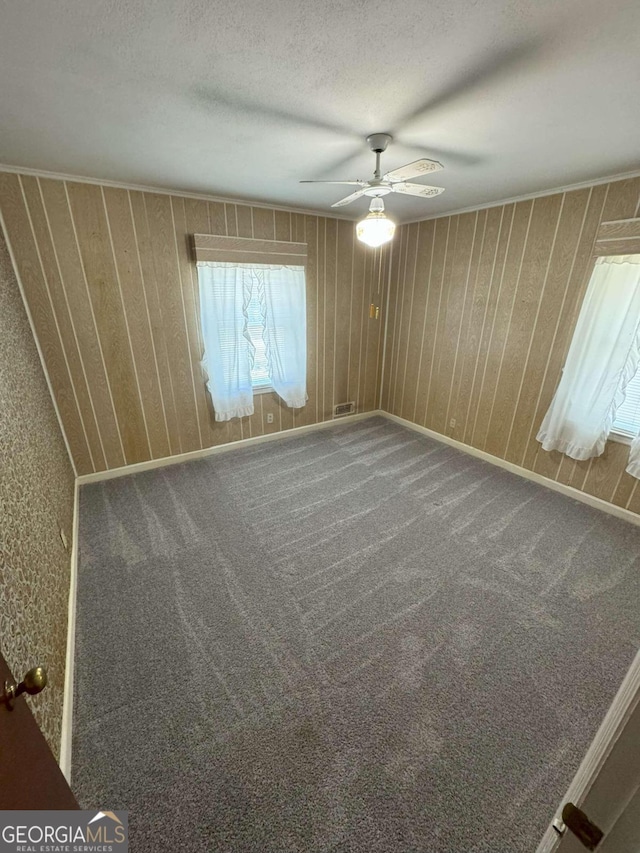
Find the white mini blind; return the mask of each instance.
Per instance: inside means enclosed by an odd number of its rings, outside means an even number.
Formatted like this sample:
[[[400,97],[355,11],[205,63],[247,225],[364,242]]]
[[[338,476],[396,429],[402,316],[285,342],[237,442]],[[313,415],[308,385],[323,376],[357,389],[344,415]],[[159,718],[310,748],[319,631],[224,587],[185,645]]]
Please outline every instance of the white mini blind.
[[[629,437],[634,437],[640,433],[640,368],[627,386],[625,399],[623,404],[619,407],[616,413],[616,417],[612,427],[613,432]]]

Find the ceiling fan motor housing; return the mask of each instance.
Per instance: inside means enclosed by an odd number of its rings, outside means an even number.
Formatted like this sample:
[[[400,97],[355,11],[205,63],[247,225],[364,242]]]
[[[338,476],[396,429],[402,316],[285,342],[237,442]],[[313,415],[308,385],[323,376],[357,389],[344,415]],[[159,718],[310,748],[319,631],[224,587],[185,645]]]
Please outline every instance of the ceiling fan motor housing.
[[[392,140],[392,135],[385,133],[375,133],[366,137],[371,150],[375,153],[381,153],[385,151],[388,145]]]
[[[390,193],[391,189],[387,186],[373,186],[368,188],[364,189],[363,194],[369,197],[381,197],[386,195]]]

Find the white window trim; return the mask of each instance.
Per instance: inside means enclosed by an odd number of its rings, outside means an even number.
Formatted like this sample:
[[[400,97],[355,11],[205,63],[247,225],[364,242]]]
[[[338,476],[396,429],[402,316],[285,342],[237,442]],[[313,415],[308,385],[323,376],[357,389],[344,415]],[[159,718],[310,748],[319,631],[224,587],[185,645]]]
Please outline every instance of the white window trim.
[[[611,430],[608,437],[612,441],[622,444],[630,446],[632,444],[633,438],[629,436]]]

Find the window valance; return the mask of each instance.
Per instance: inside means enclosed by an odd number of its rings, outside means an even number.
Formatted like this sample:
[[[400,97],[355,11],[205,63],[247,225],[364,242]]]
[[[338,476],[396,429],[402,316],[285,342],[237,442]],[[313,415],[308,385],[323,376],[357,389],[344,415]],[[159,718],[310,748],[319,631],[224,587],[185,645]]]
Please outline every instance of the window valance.
[[[597,256],[632,255],[640,253],[640,217],[630,219],[602,222],[597,232],[593,255]]]
[[[260,264],[294,266],[306,266],[307,250],[307,244],[295,242],[200,234],[193,234],[193,245],[196,262],[218,262],[240,264]]]

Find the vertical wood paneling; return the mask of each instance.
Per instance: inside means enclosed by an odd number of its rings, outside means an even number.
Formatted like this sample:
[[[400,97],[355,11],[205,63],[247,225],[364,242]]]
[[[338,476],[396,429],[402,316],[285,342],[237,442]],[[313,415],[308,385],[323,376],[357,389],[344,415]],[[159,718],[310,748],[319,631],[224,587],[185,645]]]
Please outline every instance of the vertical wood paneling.
[[[365,303],[365,261],[366,255],[356,239],[354,243],[354,251],[352,263],[353,271],[351,278],[350,309],[350,323],[348,369],[348,384],[347,393],[348,401],[352,401],[358,404],[359,381],[361,366],[361,350],[362,328],[367,307]]]
[[[70,208],[98,335],[108,377],[126,464],[149,459],[150,452],[130,342],[111,244],[101,188],[86,184],[68,183],[67,190]]]
[[[522,465],[526,456],[532,461],[539,445],[535,437],[544,413],[538,415],[540,398],[550,354],[554,348],[559,320],[565,303],[578,245],[583,228],[590,198],[589,189],[567,194],[563,203],[553,253],[549,258],[544,285],[544,294],[539,300],[538,311],[532,326],[529,353],[522,375],[516,408],[512,421],[505,457],[516,464]]]
[[[272,240],[276,240],[275,233],[274,211],[263,208],[252,208],[253,222],[253,236],[257,238]]]
[[[207,391],[206,396],[208,411],[210,441],[212,445],[221,444],[236,440],[241,437],[240,423],[215,421],[215,417],[211,397]],[[229,236],[228,226],[227,205],[222,202],[208,201],[207,205],[208,215],[208,227],[206,233],[210,233],[223,236]],[[233,226],[235,235],[235,213],[233,213]]]
[[[408,394],[408,412],[410,412],[411,399],[414,399],[413,414],[407,416],[412,420],[416,421],[422,414],[426,406],[428,383],[426,378],[430,371],[430,359],[426,354],[431,352],[429,345],[432,330],[427,327],[433,315],[433,311],[429,307],[433,289],[433,280],[432,276],[437,220],[432,220],[422,225],[420,232],[420,243],[424,248],[418,255],[416,272],[419,282],[419,291],[424,291],[424,306],[420,309],[423,313],[423,318],[420,341],[416,341],[417,356],[417,367],[415,392]],[[420,335],[420,327],[418,323],[416,334]],[[416,354],[414,351],[414,362]]]
[[[38,244],[42,267],[46,272],[47,285],[53,311],[56,319],[57,329],[65,355],[89,451],[93,465],[99,469],[105,465],[104,451],[101,444],[96,414],[92,404],[89,385],[81,358],[74,326],[72,321],[68,302],[63,287],[44,207],[38,179],[31,177],[21,179],[22,187],[32,225],[33,232],[43,235]]]
[[[0,173],[0,205],[77,468],[84,474],[330,419],[334,403],[356,400],[360,411],[376,407],[381,371],[385,303],[379,320],[368,320],[368,299],[385,294],[386,253],[372,251],[355,240],[353,223],[241,204],[235,204]],[[206,233],[308,242],[307,290],[308,404],[292,411],[273,393],[256,395],[253,417],[217,423],[200,364],[203,352],[200,321],[197,271],[191,255],[191,234]]]
[[[396,405],[401,414],[404,410],[405,398],[407,394],[408,376],[413,374],[419,342],[418,327],[421,315],[420,309],[423,305],[426,295],[425,288],[418,287],[416,292],[416,276],[419,245],[420,223],[415,223],[408,228],[407,247],[404,270],[405,296],[408,310],[407,331],[402,340],[403,345],[398,351],[398,375],[402,374],[402,381],[397,383],[402,388]]]
[[[530,343],[540,301],[543,297],[549,265],[554,248],[560,212],[563,200],[561,196],[555,195],[535,200],[533,204],[524,254],[516,278],[512,284],[513,298],[497,380],[497,388],[501,389],[496,395],[489,425],[485,449],[494,455],[502,454],[508,444],[513,417],[518,403],[522,377],[529,353]]]
[[[110,379],[107,373],[89,294],[89,290],[80,256],[77,237],[71,216],[65,184],[58,181],[40,179],[40,188],[47,216],[48,230],[55,249],[57,265],[74,327],[100,434],[100,443],[107,468],[126,464],[112,397]]]
[[[427,424],[431,429],[444,429],[443,418],[444,407],[448,398],[448,383],[445,379],[451,350],[451,341],[456,318],[455,305],[459,300],[457,283],[452,278],[459,250],[465,252],[465,243],[464,222],[468,220],[468,216],[462,217],[458,215],[451,218],[449,236],[445,254],[442,281],[442,312],[438,319],[436,334],[436,347],[433,377],[427,411]]]
[[[315,312],[317,308],[317,303],[315,299],[315,242],[309,217],[302,214],[295,214],[291,213],[289,220],[291,240],[295,242],[307,242],[308,252],[306,275],[307,325],[307,388],[308,400],[306,405],[299,409],[287,409],[283,415],[283,419],[290,416],[293,427],[316,422],[315,399],[315,384],[313,392],[310,387],[316,380],[315,324]]]
[[[371,303],[380,308],[378,318],[370,318],[367,311],[368,325],[368,339],[367,354],[365,364],[365,378],[364,407],[366,411],[376,408],[378,398],[380,361],[384,327],[384,310],[382,306],[384,302],[386,260],[388,256],[389,246],[378,248],[375,254],[373,272],[371,283]]]
[[[226,215],[225,208],[225,204],[221,202],[207,202],[208,216],[209,221],[207,233],[210,233],[224,236],[228,236]]]
[[[535,435],[556,388],[591,270],[593,242],[600,220],[633,217],[638,207],[640,181],[636,179],[401,227],[392,246],[373,252],[355,240],[351,223],[257,207],[0,174],[0,202],[7,231],[79,473],[84,473],[332,418],[333,404],[355,399],[359,412],[376,407],[382,383],[382,407],[617,504],[640,511],[640,491],[624,469],[628,452],[624,445],[609,445],[603,457],[583,464],[541,451]],[[273,394],[256,396],[255,415],[240,421],[216,423],[200,367],[202,352],[196,270],[190,255],[190,234],[197,232],[308,241],[308,404],[293,413]],[[380,320],[369,319],[369,302],[381,305]]]
[[[237,235],[241,237],[251,237],[253,234],[253,219],[252,208],[246,205],[237,204],[236,210]]]
[[[439,358],[437,380],[437,388],[443,390],[435,398],[434,410],[430,413],[430,422],[437,431],[446,432],[448,428],[447,414],[450,403],[454,369],[458,356],[458,350],[468,284],[477,229],[478,215],[469,213],[458,217],[455,242],[451,242],[452,256],[447,286],[447,296],[443,335],[438,352]]]
[[[429,327],[427,331],[428,340],[425,366],[428,370],[424,390],[424,404],[418,415],[422,424],[427,426],[435,397],[437,384],[438,347],[442,333],[443,319],[446,313],[446,298],[445,281],[446,259],[450,243],[455,244],[455,230],[457,226],[457,219],[452,230],[452,217],[447,217],[440,222],[436,222],[436,230],[437,234],[431,267],[432,277],[429,287],[429,297],[427,310]]]
[[[155,458],[169,455],[170,451],[164,414],[157,363],[155,359],[149,314],[143,283],[142,274],[128,191],[120,189],[104,188],[104,195],[116,266],[121,287],[124,308],[129,330],[134,361],[137,369],[139,388],[151,450],[151,456]]]
[[[142,274],[149,313],[155,356],[157,363],[166,425],[170,451],[172,455],[180,452],[180,440],[178,428],[178,412],[171,379],[169,351],[161,306],[161,293],[155,271],[154,257],[149,220],[144,194],[139,192],[129,192]]]
[[[184,199],[185,211],[185,221],[176,216],[176,240],[179,247],[184,280],[189,279],[191,283],[191,292],[186,299],[187,307],[186,315],[189,329],[191,356],[200,431],[203,447],[222,443],[227,440],[227,428],[219,421],[216,429],[211,399],[205,387],[206,380],[201,364],[204,353],[200,317],[199,288],[197,270],[191,259],[192,233],[209,233],[211,229],[210,207],[206,201],[197,199]],[[224,222],[224,211],[222,207],[222,222]]]
[[[471,246],[471,254],[469,263],[466,270],[460,271],[465,280],[463,307],[455,347],[452,379],[450,385],[449,399],[445,417],[445,428],[449,434],[455,434],[457,425],[457,412],[460,388],[465,365],[466,342],[469,336],[471,321],[473,313],[480,261],[483,251],[486,233],[487,215],[487,210],[478,213],[475,220]]]
[[[201,447],[192,369],[191,354],[186,325],[183,288],[176,249],[175,230],[172,208],[171,197],[152,193],[143,193],[149,226],[150,245],[160,301],[160,310],[169,363],[169,370],[176,408],[180,451],[187,452]]]
[[[307,290],[306,294],[307,312],[307,388],[308,400],[305,407],[294,411],[294,426],[300,426],[314,423],[321,419],[317,407],[318,361],[317,337],[318,315],[318,266],[317,262],[318,250],[318,218],[311,216],[299,217],[295,214],[293,222],[293,230],[294,240],[302,239],[307,243],[309,255],[307,259],[306,276]]]
[[[460,378],[454,391],[457,399],[450,412],[456,424],[449,434],[459,440],[463,440],[469,416],[471,397],[477,370],[481,343],[489,301],[490,290],[504,215],[504,208],[494,208],[487,211],[480,241],[477,273],[475,278],[473,295],[470,301],[468,323],[465,329],[463,338],[459,345]]]
[[[494,316],[484,374],[480,390],[478,411],[473,436],[474,445],[484,449],[490,436],[489,430],[496,398],[499,390],[498,380],[503,361],[504,349],[515,298],[517,284],[522,266],[534,203],[529,200],[516,205],[505,261],[498,289],[496,308]]]
[[[179,283],[182,293],[182,301],[189,354],[189,361],[195,406],[197,415],[198,435],[200,446],[205,448],[209,443],[208,411],[203,373],[199,365],[202,355],[200,344],[198,299],[192,277],[191,242],[188,236],[187,218],[185,200],[178,197],[171,197],[171,204],[175,238],[175,245],[179,271]]]
[[[515,215],[515,205],[508,205],[503,209],[495,252],[491,265],[491,274],[482,322],[469,400],[467,419],[464,425],[464,441],[473,444],[473,437],[481,407],[482,394],[492,342],[493,326],[500,294],[505,262]]]
[[[337,241],[337,220],[325,219],[325,271],[323,323],[324,377],[323,400],[323,420],[328,420],[332,418],[334,399],[335,338],[335,318],[337,294],[337,259],[336,255]]]
[[[334,325],[334,400],[334,404],[348,402],[350,331],[350,323],[354,246],[355,235],[352,223],[345,221],[338,221],[337,226],[336,291],[335,296]]]
[[[293,239],[292,234],[292,214],[286,211],[274,210],[275,239],[281,241],[290,241]]]
[[[364,320],[364,333],[361,360],[361,389],[359,393],[360,406],[365,409],[373,407],[375,375],[376,366],[375,361],[375,348],[379,322],[370,316],[370,305],[377,303],[377,292],[381,255],[379,247],[368,255],[368,267],[366,309]]]
[[[60,414],[65,426],[69,445],[77,470],[92,471],[94,466],[63,347],[53,317],[53,309],[30,221],[19,178],[15,175],[0,174],[0,188],[4,201],[2,210],[6,228],[7,242],[11,245],[17,265],[16,271],[22,285],[35,330],[45,362]]]
[[[544,476],[561,481],[561,465],[565,457],[555,452],[549,453],[542,451],[540,444],[535,440],[535,436],[552,399],[559,380],[588,280],[591,261],[591,253],[597,230],[603,214],[603,208],[608,192],[607,186],[593,188],[590,194],[587,208],[579,236],[575,256],[572,261],[565,297],[560,309],[543,381],[535,417],[530,434],[530,444],[523,464]]]
[[[640,512],[640,490],[635,479],[625,473],[629,447],[610,441],[602,457],[577,463],[560,454],[543,452],[535,436],[556,389],[592,269],[594,239],[601,221],[635,217],[640,199],[640,178],[529,200],[455,217],[445,217],[420,224],[417,249],[413,245],[416,225],[403,226],[396,240],[387,334],[387,361],[384,371],[383,408],[493,454],[621,506]]]
[[[316,286],[316,327],[315,331],[316,339],[315,345],[316,349],[317,364],[316,401],[317,417],[320,422],[325,420],[324,396],[325,386],[325,330],[326,326],[325,318],[326,282],[326,223],[324,219],[317,218],[316,223],[317,261]]]
[[[386,296],[389,284],[389,275],[393,246],[393,242],[382,249],[382,262],[380,267],[378,288],[379,296],[377,303],[380,309],[376,333],[377,342],[376,347],[376,370],[374,380],[373,408],[380,408],[382,375],[384,355],[386,312]]]
[[[407,338],[406,329],[410,310],[409,287],[407,279],[407,272],[409,252],[409,246],[411,238],[411,227],[401,229],[400,237],[397,275],[398,289],[395,310],[395,320],[394,325],[395,333],[394,344],[391,354],[391,379],[389,387],[390,397],[390,404],[393,411],[397,413],[402,394],[401,367],[404,363],[403,355],[406,350]]]

